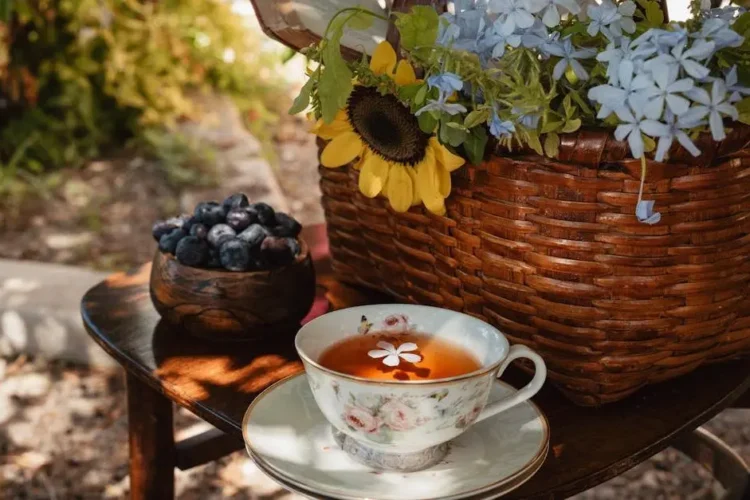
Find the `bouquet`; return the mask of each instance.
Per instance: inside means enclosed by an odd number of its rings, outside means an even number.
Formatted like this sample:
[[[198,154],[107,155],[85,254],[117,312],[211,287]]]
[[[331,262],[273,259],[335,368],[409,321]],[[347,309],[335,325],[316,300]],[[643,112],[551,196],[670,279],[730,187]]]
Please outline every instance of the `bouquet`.
[[[332,18],[320,43],[307,49],[309,79],[289,112],[296,113],[311,107],[317,136],[329,141],[321,153],[321,164],[332,169],[352,163],[359,172],[359,190],[367,197],[386,196],[394,210],[401,213],[420,203],[435,214],[445,214],[445,200],[451,192],[451,173],[467,161],[480,164],[490,139],[509,149],[524,147],[551,158],[557,157],[561,134],[572,133],[583,127],[612,128],[615,139],[627,142],[632,158],[641,160],[642,180],[635,214],[642,223],[655,224],[661,219],[652,202],[641,199],[648,158],[658,162],[665,161],[676,143],[696,157],[701,153],[694,141],[700,133],[710,133],[713,139],[721,142],[734,122],[750,123],[750,14],[735,5],[713,10],[705,0],[691,1],[691,18],[685,22],[667,22],[658,2],[653,0],[595,1],[589,0],[456,0],[451,11],[440,14],[428,6],[414,6],[409,13],[396,13],[395,24],[401,36],[400,54],[387,42],[381,42],[370,56],[349,62],[342,57],[340,43],[345,29],[367,29],[373,19],[383,17],[358,7],[343,9]]]

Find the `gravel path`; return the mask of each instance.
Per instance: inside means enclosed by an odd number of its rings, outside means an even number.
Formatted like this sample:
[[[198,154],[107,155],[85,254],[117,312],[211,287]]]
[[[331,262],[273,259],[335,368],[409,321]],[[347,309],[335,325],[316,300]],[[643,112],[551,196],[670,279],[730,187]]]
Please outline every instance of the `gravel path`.
[[[0,359],[0,499],[126,499],[129,486],[127,472],[127,421],[123,378],[120,373],[108,374],[70,365],[23,359],[7,360]],[[674,451],[668,450],[609,482],[575,497],[579,500],[608,499],[666,499],[693,500],[714,498],[714,486],[706,472]],[[235,499],[240,500],[301,500],[299,496],[286,492],[261,473],[241,451],[220,460],[185,472],[176,471],[177,498],[181,500]],[[706,427],[733,446],[746,460],[750,460],[750,411],[728,410],[712,420]],[[202,430],[200,420],[180,408],[175,415],[178,438]]]

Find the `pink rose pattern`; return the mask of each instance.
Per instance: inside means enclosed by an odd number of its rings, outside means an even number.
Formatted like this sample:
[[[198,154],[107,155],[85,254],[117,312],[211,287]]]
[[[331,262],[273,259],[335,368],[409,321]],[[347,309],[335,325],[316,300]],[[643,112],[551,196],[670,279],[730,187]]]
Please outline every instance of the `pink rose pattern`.
[[[354,405],[346,405],[344,409],[344,419],[349,426],[355,430],[368,434],[377,433],[382,424],[381,419],[372,414],[370,410]]]
[[[467,427],[473,423],[478,417],[481,412],[482,407],[478,405],[471,410],[468,414],[460,416],[457,420],[455,426],[462,429]]]
[[[397,314],[386,317],[383,322],[383,329],[388,331],[395,332],[404,332],[408,331],[412,329],[409,319],[406,315],[402,314]]]
[[[443,417],[455,416],[455,420],[447,424],[463,430],[478,418],[487,394],[486,389],[466,386],[460,390],[469,392],[468,397],[461,396],[455,401],[448,401],[450,393],[448,389],[442,389],[420,398],[389,395],[376,396],[369,394],[359,396],[341,391],[338,383],[332,381],[332,387],[338,398],[346,397],[342,418],[352,430],[377,438],[382,441],[387,441],[391,432],[401,432],[413,430],[430,422],[433,414]],[[472,410],[468,413],[457,416],[457,411],[466,403],[472,404]],[[424,409],[424,401],[430,402],[428,415],[421,414],[420,407]],[[447,427],[441,424],[438,429]]]
[[[350,404],[345,404],[343,417],[348,426],[353,430],[370,435],[374,435],[386,430],[393,431],[409,431],[427,423],[431,420],[429,416],[420,415],[414,401],[402,400],[394,396],[385,396],[378,398],[376,403],[361,404],[355,394],[349,394]],[[394,314],[385,318],[379,331],[384,330],[392,332],[406,332],[416,329],[405,314]],[[458,416],[455,422],[455,428],[465,428],[475,421],[481,411],[483,405],[477,403],[468,414]],[[449,392],[446,388],[425,397],[432,399],[436,407],[442,400],[448,397]],[[374,325],[363,315],[358,330],[359,334],[368,334]],[[484,391],[475,389],[467,399],[471,402],[486,395]],[[451,414],[453,409],[461,405],[454,405],[453,408],[434,408],[439,415]],[[339,384],[334,381],[332,385],[337,398],[341,397]],[[461,391],[466,390],[469,386],[464,386]],[[458,401],[464,400],[461,396]]]
[[[384,403],[380,409],[380,413],[385,424],[391,429],[397,431],[407,431],[413,429],[416,425],[418,417],[417,411],[403,403],[395,399],[391,399]]]

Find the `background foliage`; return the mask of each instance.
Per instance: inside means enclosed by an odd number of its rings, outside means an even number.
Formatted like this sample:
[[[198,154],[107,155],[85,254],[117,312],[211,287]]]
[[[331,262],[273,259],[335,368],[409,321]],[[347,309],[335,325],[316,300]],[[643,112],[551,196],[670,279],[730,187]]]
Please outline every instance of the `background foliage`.
[[[277,56],[260,49],[261,41],[250,36],[240,17],[223,0],[161,0],[157,2],[130,0],[0,0],[0,190],[10,180],[68,166],[75,166],[108,148],[132,140],[157,152],[165,141],[160,138],[182,119],[195,117],[196,112],[187,94],[196,90],[214,89],[232,95],[259,123],[272,117],[265,105],[276,86],[270,78],[258,77],[279,62]],[[169,140],[168,149],[174,151],[174,140]]]

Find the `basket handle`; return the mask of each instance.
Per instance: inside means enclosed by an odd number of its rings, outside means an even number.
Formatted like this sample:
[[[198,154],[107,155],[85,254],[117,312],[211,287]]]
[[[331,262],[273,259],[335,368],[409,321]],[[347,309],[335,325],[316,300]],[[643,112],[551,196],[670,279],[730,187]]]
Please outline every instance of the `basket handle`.
[[[419,5],[425,5],[434,7],[439,14],[443,12],[447,9],[448,0],[393,0],[391,9],[391,13],[398,12],[408,12],[412,6]],[[399,52],[400,37],[399,33],[394,23],[394,18],[392,17],[389,22],[386,40],[393,46],[397,53]]]

